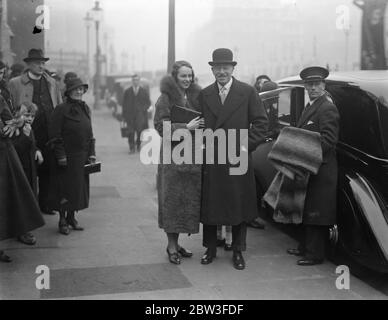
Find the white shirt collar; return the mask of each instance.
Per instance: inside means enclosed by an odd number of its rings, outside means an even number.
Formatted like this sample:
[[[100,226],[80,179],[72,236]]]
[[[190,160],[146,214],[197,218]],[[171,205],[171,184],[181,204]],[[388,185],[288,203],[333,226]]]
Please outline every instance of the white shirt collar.
[[[35,80],[40,80],[42,76],[41,75],[39,76],[35,75],[29,71],[28,70],[28,75],[30,79]]]
[[[231,78],[229,82],[223,86],[217,82],[217,83],[219,90],[224,87],[226,91],[225,92],[227,95],[231,87],[233,80],[233,78]]]

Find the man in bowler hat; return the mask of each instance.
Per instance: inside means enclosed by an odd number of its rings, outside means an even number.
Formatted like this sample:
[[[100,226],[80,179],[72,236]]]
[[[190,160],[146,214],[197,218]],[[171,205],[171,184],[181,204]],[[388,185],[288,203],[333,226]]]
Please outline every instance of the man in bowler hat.
[[[37,146],[43,156],[44,160],[43,164],[38,168],[38,172],[39,204],[42,212],[48,214],[55,214],[49,207],[48,199],[49,189],[50,170],[48,158],[49,158],[49,150],[47,145],[48,139],[48,125],[51,114],[55,107],[62,102],[60,90],[57,83],[45,70],[45,63],[50,58],[44,57],[42,49],[31,49],[24,61],[27,65],[26,70],[20,75],[10,80],[9,87],[12,97],[14,107],[18,109],[23,102],[33,102],[38,106],[38,110],[32,126],[35,135]]]
[[[236,149],[248,153],[248,169],[244,175],[230,175],[230,169],[233,165],[227,159],[226,164],[218,163],[218,159],[215,159],[214,164],[205,163],[203,167],[203,181],[201,219],[203,226],[203,245],[207,249],[200,262],[205,265],[211,263],[216,256],[217,234],[217,225],[232,225],[232,234],[233,266],[240,271],[246,267],[242,252],[246,250],[246,238],[247,228],[246,223],[255,219],[258,215],[255,180],[250,153],[255,150],[258,145],[264,142],[267,130],[267,117],[262,104],[253,87],[236,79],[232,76],[236,63],[233,59],[233,54],[230,49],[220,48],[214,51],[212,56],[213,60],[209,62],[216,81],[201,91],[199,100],[205,122],[205,129],[224,131],[227,138],[226,145],[230,148],[228,136],[229,130],[235,130],[244,129],[248,130],[248,144],[247,148],[240,146],[239,141],[236,141]],[[218,153],[216,149],[228,149],[216,143],[214,154]]]
[[[334,225],[336,221],[337,172],[336,145],[338,141],[339,127],[339,113],[331,98],[327,94],[325,90],[325,79],[329,76],[329,71],[322,67],[308,67],[301,71],[300,76],[304,81],[305,88],[309,97],[309,101],[305,107],[297,123],[297,127],[303,129],[320,133],[321,137],[322,157],[323,160],[317,175],[310,176],[306,196],[303,217],[304,236],[297,249],[288,249],[287,253],[301,257],[297,264],[303,266],[319,264],[324,261],[325,253],[325,244],[328,239],[329,231],[329,226]]]

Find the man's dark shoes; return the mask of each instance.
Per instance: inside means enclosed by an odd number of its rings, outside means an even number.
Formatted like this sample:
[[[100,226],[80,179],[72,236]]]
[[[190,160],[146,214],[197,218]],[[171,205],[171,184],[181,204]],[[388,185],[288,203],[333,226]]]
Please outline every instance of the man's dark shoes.
[[[207,249],[205,253],[201,259],[201,264],[207,265],[208,264],[212,263],[214,258],[216,257],[216,250]]]
[[[324,260],[322,259],[305,258],[297,261],[297,264],[300,266],[310,266],[315,265],[322,264]]]
[[[8,263],[12,262],[12,259],[8,256],[2,251],[0,251],[0,261],[3,262]]]
[[[304,252],[303,252],[300,250],[296,248],[290,248],[292,249],[287,249],[287,253],[291,255],[300,256],[304,256]]]
[[[248,223],[247,224],[248,226],[258,229],[265,229],[265,224],[260,222],[257,220],[253,220]]]
[[[67,218],[66,220],[67,224],[73,228],[73,230],[79,231],[83,231],[85,229],[79,225],[78,221],[74,218]]]
[[[225,251],[232,251],[232,245],[230,244],[225,243],[224,248]]]
[[[243,257],[241,252],[239,251],[234,251],[233,256],[233,264],[234,268],[238,270],[242,270],[245,269],[245,261]]]
[[[225,239],[217,239],[217,247],[223,247],[225,245],[226,241]]]
[[[193,253],[191,251],[184,249],[186,248],[180,247],[179,246],[178,252],[182,257],[189,258],[193,256]]]
[[[170,253],[170,252],[167,247],[167,249],[166,249],[168,256],[169,260],[171,263],[179,265],[181,262],[181,260],[180,260],[178,252]]]

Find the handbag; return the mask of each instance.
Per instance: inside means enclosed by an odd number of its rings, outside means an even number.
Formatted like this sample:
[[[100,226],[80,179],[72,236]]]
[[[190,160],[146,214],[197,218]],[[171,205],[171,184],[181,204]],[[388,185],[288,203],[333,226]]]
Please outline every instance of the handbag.
[[[101,162],[97,162],[93,163],[89,163],[85,164],[84,169],[85,176],[86,175],[92,174],[94,173],[101,172]]]
[[[122,138],[126,138],[129,137],[129,129],[125,121],[121,121],[120,124],[121,136]]]

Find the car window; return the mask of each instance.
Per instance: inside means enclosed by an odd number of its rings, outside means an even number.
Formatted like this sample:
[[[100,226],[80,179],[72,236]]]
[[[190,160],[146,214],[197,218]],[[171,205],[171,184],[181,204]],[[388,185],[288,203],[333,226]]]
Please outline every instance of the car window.
[[[279,93],[278,104],[278,117],[279,123],[283,125],[287,125],[287,126],[291,124],[291,94],[292,90],[286,90],[288,91],[283,91]]]
[[[340,141],[371,155],[378,157],[384,157],[384,148],[379,129],[380,128],[377,110],[377,105],[374,99],[366,92],[358,88],[346,86],[331,86],[326,89],[331,95],[338,109],[340,116]]]

